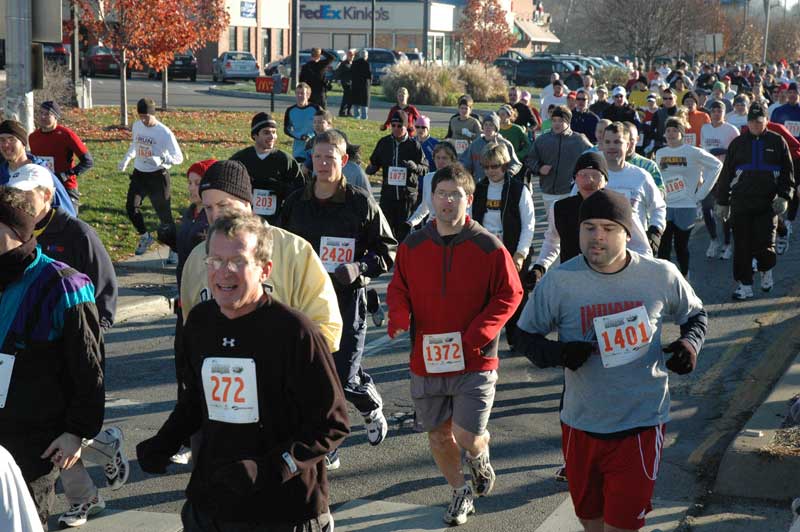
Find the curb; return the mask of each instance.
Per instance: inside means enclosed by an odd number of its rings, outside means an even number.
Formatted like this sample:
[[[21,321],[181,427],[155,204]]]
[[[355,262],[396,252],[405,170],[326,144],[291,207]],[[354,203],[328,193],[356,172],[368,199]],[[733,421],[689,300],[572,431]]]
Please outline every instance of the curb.
[[[797,480],[800,476],[800,456],[775,457],[762,452],[772,441],[785,418],[787,402],[800,391],[800,355],[798,355],[765,401],[756,411],[725,452],[719,468],[714,490],[717,494],[742,497],[788,501],[796,494]]]
[[[124,295],[119,297],[117,312],[115,318],[115,325],[132,319],[150,316],[154,316],[167,315],[173,313],[172,301],[168,298],[162,295]]]

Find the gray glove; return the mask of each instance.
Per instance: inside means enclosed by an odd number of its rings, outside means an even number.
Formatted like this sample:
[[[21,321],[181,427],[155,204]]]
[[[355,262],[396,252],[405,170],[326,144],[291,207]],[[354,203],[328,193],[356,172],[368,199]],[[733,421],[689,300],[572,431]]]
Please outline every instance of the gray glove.
[[[788,205],[788,201],[780,196],[776,196],[772,202],[772,209],[775,215],[780,215],[786,212]]]
[[[366,269],[365,265],[362,263],[348,263],[346,264],[342,264],[337,267],[333,273],[333,276],[341,285],[348,286],[354,283],[358,278]]]
[[[716,204],[714,208],[714,212],[718,218],[720,218],[723,222],[727,222],[729,218],[730,214],[730,206],[724,205]]]

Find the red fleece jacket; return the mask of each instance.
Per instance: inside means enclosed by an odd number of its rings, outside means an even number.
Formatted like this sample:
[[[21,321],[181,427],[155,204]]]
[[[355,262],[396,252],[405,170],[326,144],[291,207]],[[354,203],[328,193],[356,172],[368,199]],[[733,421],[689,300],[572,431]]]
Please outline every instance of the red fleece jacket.
[[[517,271],[509,254],[500,241],[477,223],[468,218],[462,231],[446,244],[436,230],[435,221],[428,224],[421,230],[411,234],[398,248],[393,278],[388,286],[387,299],[389,310],[389,332],[410,328],[413,335],[410,369],[415,375],[428,376],[422,356],[423,335],[430,334],[460,332],[465,356],[465,372],[490,371],[498,368],[498,334],[520,304],[523,292]],[[450,376],[458,373],[437,373],[436,376]]]

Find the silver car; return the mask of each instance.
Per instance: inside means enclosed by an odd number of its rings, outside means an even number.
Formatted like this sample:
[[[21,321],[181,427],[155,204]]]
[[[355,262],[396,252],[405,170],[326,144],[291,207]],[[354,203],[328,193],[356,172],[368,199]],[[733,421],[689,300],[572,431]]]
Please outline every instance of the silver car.
[[[259,66],[254,57],[250,52],[238,51],[229,51],[221,54],[218,58],[213,60],[212,69],[212,77],[215,82],[220,81],[224,82],[231,79],[241,79],[254,80],[260,75],[259,70]]]

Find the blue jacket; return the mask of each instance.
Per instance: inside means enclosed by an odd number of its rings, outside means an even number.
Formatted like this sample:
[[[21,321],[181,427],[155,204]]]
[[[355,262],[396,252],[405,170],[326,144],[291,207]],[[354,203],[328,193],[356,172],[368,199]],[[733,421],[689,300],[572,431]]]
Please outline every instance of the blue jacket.
[[[73,217],[78,217],[73,204],[65,188],[59,179],[51,172],[55,188],[55,192],[52,204],[53,208],[60,207]],[[0,165],[0,185],[6,185],[10,178],[10,174],[8,162],[4,160]],[[28,152],[26,152],[28,159],[35,164],[45,167],[43,159]]]

